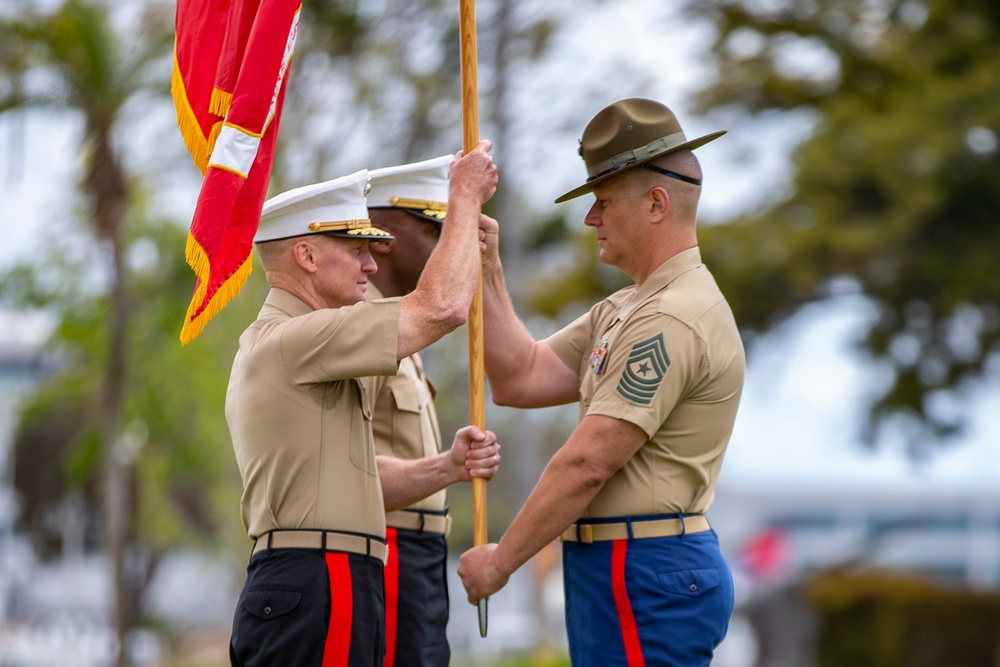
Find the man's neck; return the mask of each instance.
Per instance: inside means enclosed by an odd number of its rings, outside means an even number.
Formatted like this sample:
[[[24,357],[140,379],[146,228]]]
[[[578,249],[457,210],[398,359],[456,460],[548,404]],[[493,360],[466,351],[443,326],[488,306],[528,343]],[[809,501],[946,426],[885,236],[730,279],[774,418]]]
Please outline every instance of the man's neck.
[[[381,269],[369,277],[369,282],[381,293],[383,297],[400,297],[405,295],[405,292],[398,286],[389,273],[384,273]]]
[[[697,247],[697,242],[694,238],[687,241],[680,243],[672,243],[655,252],[652,252],[646,255],[647,259],[637,265],[635,269],[631,272],[627,272],[629,276],[639,288],[660,266],[673,257],[687,250]]]
[[[314,310],[318,310],[326,307],[322,300],[307,284],[295,280],[286,273],[276,272],[268,272],[266,277],[269,285],[274,288],[283,290],[291,294],[308,305]]]

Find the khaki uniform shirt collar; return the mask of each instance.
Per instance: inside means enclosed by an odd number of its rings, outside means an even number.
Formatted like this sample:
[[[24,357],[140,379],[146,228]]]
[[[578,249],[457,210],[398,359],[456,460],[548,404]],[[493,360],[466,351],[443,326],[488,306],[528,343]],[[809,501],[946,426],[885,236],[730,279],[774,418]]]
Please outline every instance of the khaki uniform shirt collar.
[[[281,311],[292,317],[296,317],[308,314],[313,311],[313,308],[296,296],[285,290],[278,288],[271,288],[264,302],[265,308],[270,307]]]
[[[615,321],[625,320],[636,308],[648,299],[665,288],[683,274],[701,265],[700,249],[696,246],[675,255],[659,265],[647,279],[626,302],[618,314]]]

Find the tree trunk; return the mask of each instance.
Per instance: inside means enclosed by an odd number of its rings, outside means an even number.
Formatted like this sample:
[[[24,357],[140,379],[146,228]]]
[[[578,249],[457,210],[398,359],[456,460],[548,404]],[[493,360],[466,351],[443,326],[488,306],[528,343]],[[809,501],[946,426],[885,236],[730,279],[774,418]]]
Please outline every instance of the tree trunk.
[[[126,635],[135,620],[130,584],[125,559],[132,506],[128,481],[129,460],[122,446],[122,406],[126,377],[126,336],[129,313],[123,230],[127,198],[124,175],[110,142],[110,123],[104,123],[95,134],[94,154],[87,181],[94,203],[94,222],[98,238],[107,245],[111,256],[110,297],[107,361],[101,419],[102,455],[106,543],[113,585],[113,624],[117,641],[115,667],[123,667],[129,663],[124,649]]]
[[[132,622],[129,586],[125,565],[125,554],[131,504],[129,494],[127,461],[121,447],[121,405],[124,387],[126,330],[127,310],[123,255],[119,229],[111,243],[114,268],[111,293],[111,315],[109,325],[109,350],[102,420],[102,431],[105,495],[106,536],[114,593],[114,625],[118,646],[116,667],[127,665],[127,659],[123,650],[125,637]]]

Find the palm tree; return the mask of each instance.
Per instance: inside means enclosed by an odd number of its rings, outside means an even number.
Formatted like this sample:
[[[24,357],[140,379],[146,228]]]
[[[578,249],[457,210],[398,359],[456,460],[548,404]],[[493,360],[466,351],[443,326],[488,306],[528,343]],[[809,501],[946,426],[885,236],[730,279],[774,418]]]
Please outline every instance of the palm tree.
[[[129,202],[129,182],[118,143],[123,108],[137,94],[158,87],[165,92],[164,77],[154,78],[153,65],[169,56],[170,28],[163,20],[169,11],[143,21],[147,34],[117,33],[110,8],[98,1],[68,0],[49,13],[41,13],[30,5],[23,5],[15,15],[0,18],[0,34],[6,35],[0,46],[0,114],[40,107],[55,108],[82,118],[81,148],[86,159],[80,187],[88,202],[93,232],[106,261],[111,306],[108,316],[106,360],[101,401],[100,430],[107,548],[110,557],[114,584],[114,622],[119,643],[117,666],[125,663],[122,641],[135,616],[124,564],[131,508],[128,487],[128,470],[118,449],[122,435],[122,402],[126,369],[126,330],[130,314],[123,237]]]

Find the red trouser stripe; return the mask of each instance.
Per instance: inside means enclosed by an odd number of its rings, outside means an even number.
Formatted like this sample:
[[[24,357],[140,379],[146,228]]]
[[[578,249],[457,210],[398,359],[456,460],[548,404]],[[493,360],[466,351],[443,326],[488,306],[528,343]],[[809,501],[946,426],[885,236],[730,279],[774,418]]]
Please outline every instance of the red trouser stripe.
[[[322,667],[345,667],[349,664],[353,603],[352,582],[348,554],[327,552],[326,556],[331,598],[330,622],[325,644]]]
[[[625,572],[627,541],[623,540],[614,540],[612,546],[612,570],[611,575],[613,592],[618,615],[625,652],[629,667],[644,667],[644,661],[636,624],[633,614],[626,587]]]
[[[387,562],[384,568],[386,649],[383,667],[393,667],[394,663],[396,644],[399,589],[399,561],[397,545],[397,530],[389,526],[386,531],[386,537],[388,552]]]

